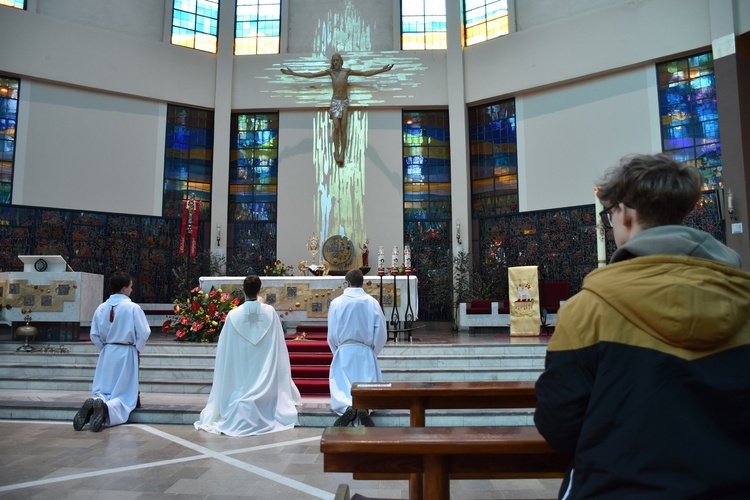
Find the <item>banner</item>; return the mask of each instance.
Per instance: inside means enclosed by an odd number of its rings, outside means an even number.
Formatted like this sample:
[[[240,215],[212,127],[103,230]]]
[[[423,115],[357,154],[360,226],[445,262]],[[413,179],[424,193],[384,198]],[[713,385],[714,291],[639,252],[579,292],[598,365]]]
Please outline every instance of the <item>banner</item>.
[[[199,217],[200,201],[195,199],[194,195],[191,195],[190,199],[182,201],[182,212],[181,229],[179,247],[179,254],[184,255],[186,243],[189,244],[189,256],[194,257],[197,253],[197,238]]]
[[[536,336],[540,334],[541,317],[540,312],[538,282],[538,266],[533,266],[509,267],[508,273],[510,312],[510,334],[526,336],[532,335]]]

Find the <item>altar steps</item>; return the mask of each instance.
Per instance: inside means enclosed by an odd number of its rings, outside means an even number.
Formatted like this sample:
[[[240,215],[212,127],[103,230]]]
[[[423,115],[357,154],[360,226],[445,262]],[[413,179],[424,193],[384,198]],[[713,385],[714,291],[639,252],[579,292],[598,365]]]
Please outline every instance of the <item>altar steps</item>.
[[[69,421],[89,394],[99,350],[92,344],[83,342],[62,344],[70,352],[30,353],[17,353],[18,342],[0,342],[0,419],[41,419]],[[475,345],[395,344],[390,342],[379,356],[385,380],[534,380],[542,371],[546,345]],[[140,384],[142,407],[133,412],[130,422],[192,424],[205,405],[211,386],[216,345],[210,344],[191,344],[168,341],[156,334],[141,357]],[[434,412],[428,415],[428,424],[435,425],[531,425],[531,410],[515,410],[509,411],[482,410]],[[308,392],[303,395],[303,405],[299,411],[301,426],[328,427],[333,421],[327,394]],[[312,380],[323,380],[327,389],[327,364],[294,364],[295,381],[302,392],[320,390]],[[409,416],[403,411],[385,411],[375,414],[376,426],[407,425]],[[324,357],[321,353],[304,352],[305,356],[319,356],[321,363]],[[294,345],[312,341],[288,341]]]

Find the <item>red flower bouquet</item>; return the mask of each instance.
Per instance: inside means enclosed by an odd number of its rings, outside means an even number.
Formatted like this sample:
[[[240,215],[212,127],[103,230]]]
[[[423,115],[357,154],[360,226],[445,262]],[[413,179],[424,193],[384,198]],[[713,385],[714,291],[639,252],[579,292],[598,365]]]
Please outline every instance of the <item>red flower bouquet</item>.
[[[213,342],[217,340],[224,325],[227,313],[245,301],[242,297],[223,292],[219,289],[213,288],[207,293],[198,287],[191,290],[190,295],[187,299],[177,299],[174,303],[174,315],[162,325],[162,332],[175,335],[175,340],[193,342]]]

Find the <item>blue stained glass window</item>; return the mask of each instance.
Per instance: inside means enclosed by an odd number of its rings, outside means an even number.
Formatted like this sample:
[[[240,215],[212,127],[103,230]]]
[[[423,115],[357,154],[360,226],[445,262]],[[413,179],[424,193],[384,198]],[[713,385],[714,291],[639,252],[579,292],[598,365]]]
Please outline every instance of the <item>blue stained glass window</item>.
[[[19,80],[0,76],[0,203],[11,203],[13,171],[15,155],[15,142],[17,123]]]
[[[449,118],[447,110],[431,110],[427,111],[402,111],[404,213],[404,245],[409,245],[412,252],[412,264],[416,269],[420,296],[430,296],[431,274],[437,269],[450,269],[452,262],[451,246],[452,242],[451,176]],[[420,303],[420,318],[439,320],[449,319],[452,314],[450,307],[428,301],[424,309]]]
[[[717,101],[712,53],[709,52],[665,62],[657,65],[658,91],[663,151],[670,153],[680,161],[698,168],[704,179],[704,189],[715,189],[723,185]]]
[[[173,6],[171,44],[173,44],[213,53],[217,52],[218,36],[218,16],[219,0],[173,0]]]
[[[271,54],[276,54],[280,52],[281,0],[236,0],[235,38],[234,55]]]
[[[472,198],[472,218],[476,219],[495,216],[499,214],[517,212],[518,208],[515,101],[511,99],[469,108],[470,165]]]
[[[180,216],[182,201],[193,195],[201,202],[201,217],[210,216],[214,123],[214,112],[174,105],[167,105],[167,126],[165,146],[164,190],[163,201],[163,217]]]
[[[401,0],[401,25],[402,50],[445,50],[447,46],[447,29],[445,3],[443,0]]]

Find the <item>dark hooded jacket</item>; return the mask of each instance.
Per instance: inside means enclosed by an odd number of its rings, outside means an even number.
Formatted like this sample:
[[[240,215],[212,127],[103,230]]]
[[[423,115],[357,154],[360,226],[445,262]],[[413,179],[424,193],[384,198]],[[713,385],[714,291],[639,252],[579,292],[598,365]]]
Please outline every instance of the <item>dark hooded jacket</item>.
[[[555,332],[549,343],[545,370],[536,384],[537,400],[535,422],[540,432],[553,447],[575,456],[560,492],[561,498],[747,498],[750,494],[750,274],[739,269],[740,261],[736,253],[704,232],[681,226],[662,226],[643,231],[617,250],[610,265],[592,272],[585,279],[581,290],[560,309]]]

